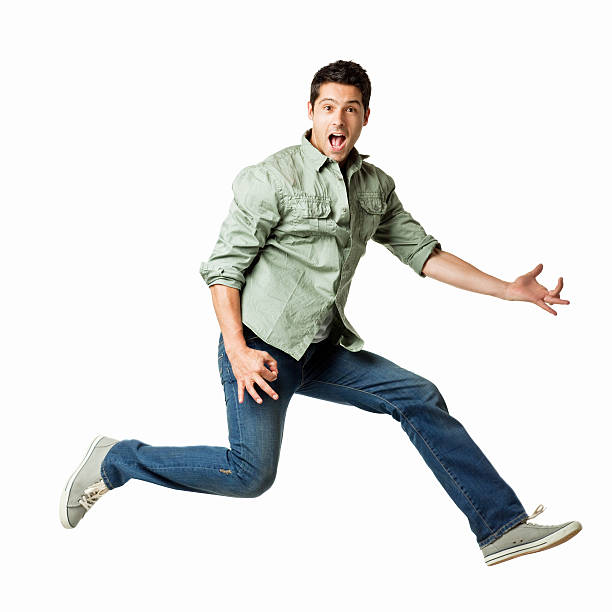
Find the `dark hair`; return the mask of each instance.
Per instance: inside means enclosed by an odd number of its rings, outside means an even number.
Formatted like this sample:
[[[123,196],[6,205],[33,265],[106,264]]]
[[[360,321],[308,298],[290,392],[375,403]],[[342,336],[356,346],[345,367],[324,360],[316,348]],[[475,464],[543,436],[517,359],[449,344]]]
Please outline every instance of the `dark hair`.
[[[319,95],[320,85],[326,82],[333,82],[355,86],[361,91],[364,109],[364,115],[368,108],[371,94],[371,85],[370,80],[365,70],[358,64],[352,61],[339,60],[325,66],[317,71],[311,83],[310,101],[313,108],[315,102]]]

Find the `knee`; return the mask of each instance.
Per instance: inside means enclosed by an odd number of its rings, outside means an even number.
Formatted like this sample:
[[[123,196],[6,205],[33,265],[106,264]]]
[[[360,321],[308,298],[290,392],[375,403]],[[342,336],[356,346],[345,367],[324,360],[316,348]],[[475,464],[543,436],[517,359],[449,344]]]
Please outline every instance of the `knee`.
[[[444,398],[436,385],[427,379],[423,379],[422,388],[422,396],[425,402],[448,413],[448,410]]]
[[[434,410],[437,409],[448,412],[445,401],[439,389],[434,383],[423,377],[419,377],[415,385],[414,379],[410,379],[406,384],[410,384],[414,394],[410,403],[412,405],[424,406]]]
[[[273,470],[259,471],[255,473],[245,481],[244,486],[243,497],[256,497],[261,495],[271,487],[275,480],[276,476],[276,471],[274,468]]]

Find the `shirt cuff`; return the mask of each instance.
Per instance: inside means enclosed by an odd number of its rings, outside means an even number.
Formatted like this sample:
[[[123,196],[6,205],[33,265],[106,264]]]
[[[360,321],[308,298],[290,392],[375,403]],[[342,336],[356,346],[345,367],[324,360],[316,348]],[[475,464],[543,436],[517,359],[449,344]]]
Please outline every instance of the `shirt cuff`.
[[[441,245],[432,235],[427,235],[424,239],[422,246],[412,255],[410,261],[406,262],[419,276],[426,277],[426,275],[421,271],[428,258],[436,247],[442,249]]]
[[[241,279],[237,277],[239,273],[235,276],[231,274],[232,270],[221,267],[208,267],[207,263],[202,263],[200,267],[200,273],[209,287],[214,284],[221,284],[241,290],[245,283],[244,277],[240,274]]]

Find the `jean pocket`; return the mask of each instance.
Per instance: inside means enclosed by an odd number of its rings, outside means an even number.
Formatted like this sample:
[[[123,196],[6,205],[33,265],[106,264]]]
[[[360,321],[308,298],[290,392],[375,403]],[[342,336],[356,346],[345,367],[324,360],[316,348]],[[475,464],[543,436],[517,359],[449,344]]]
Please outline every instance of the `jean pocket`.
[[[219,354],[218,357],[218,368],[219,374],[221,381],[221,383],[223,383],[224,373],[224,365],[223,354]]]

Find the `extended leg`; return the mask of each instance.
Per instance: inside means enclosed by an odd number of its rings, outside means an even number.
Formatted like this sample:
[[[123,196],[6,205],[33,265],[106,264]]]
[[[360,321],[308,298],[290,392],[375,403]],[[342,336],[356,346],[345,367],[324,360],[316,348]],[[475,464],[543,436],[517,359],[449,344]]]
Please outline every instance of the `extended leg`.
[[[403,368],[383,357],[367,351],[351,352],[340,346],[326,343],[319,353],[315,353],[305,368],[304,382],[295,393],[344,404],[350,404],[371,412],[391,415],[401,426],[451,498],[464,513],[480,545],[485,545],[527,517],[527,513],[511,487],[504,481],[458,420],[450,415],[443,398],[435,385],[426,379]]]

